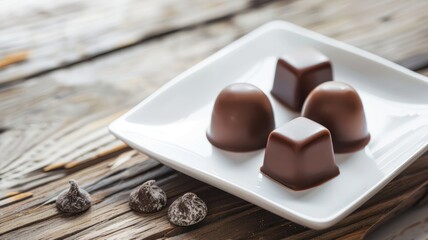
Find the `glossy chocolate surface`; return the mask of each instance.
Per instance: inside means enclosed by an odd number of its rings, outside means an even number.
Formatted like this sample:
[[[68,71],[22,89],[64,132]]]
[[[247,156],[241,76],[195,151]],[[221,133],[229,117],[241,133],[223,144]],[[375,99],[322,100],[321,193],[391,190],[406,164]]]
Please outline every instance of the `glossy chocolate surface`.
[[[302,116],[306,117],[315,121],[329,129],[331,133],[333,141],[334,149],[336,153],[343,153],[352,152],[364,148],[368,143],[370,139],[370,135],[367,129],[366,118],[362,102],[357,92],[349,84],[333,81],[324,83],[319,86],[312,91],[305,102],[302,112]]]
[[[215,102],[212,114],[211,123],[207,131],[207,138],[214,146],[226,150],[239,152],[257,150],[265,147],[270,133],[275,127],[273,110],[270,102],[267,96],[258,88],[250,84],[244,83],[239,83],[230,85],[221,91]]]
[[[299,117],[272,132],[269,137],[268,143],[266,148],[264,162],[261,171],[266,175],[276,181],[294,190],[302,190],[316,186],[338,175],[339,170],[335,163],[335,161],[330,133],[326,128],[315,122],[306,118]]]
[[[307,96],[315,87],[324,82],[333,80],[332,66],[328,58],[318,51],[309,48],[285,55],[278,59],[276,69],[273,87],[272,88],[271,93],[275,98],[288,107],[295,111],[300,111]]]

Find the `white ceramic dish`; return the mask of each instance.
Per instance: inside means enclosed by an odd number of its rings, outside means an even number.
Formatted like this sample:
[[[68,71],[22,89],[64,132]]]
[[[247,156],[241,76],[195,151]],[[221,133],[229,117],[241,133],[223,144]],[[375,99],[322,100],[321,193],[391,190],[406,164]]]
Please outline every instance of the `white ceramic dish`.
[[[261,27],[226,47],[177,77],[110,125],[111,132],[131,146],[175,169],[239,197],[290,220],[315,229],[321,229],[331,226],[346,216],[376,193],[409,164],[427,149],[428,137],[428,82],[427,78],[377,56],[286,22],[275,21]],[[341,172],[339,176],[317,187],[308,190],[297,192],[288,189],[262,175],[259,170],[263,160],[264,150],[245,153],[236,153],[224,151],[214,147],[207,141],[205,132],[210,120],[213,103],[218,93],[226,86],[235,82],[249,82],[261,88],[271,99],[275,113],[276,126],[280,126],[296,116],[272,98],[269,92],[272,85],[276,56],[303,47],[315,48],[327,55],[333,62],[335,80],[349,83],[356,88],[362,98],[371,135],[371,141],[365,149],[351,154],[336,154],[336,160]]]

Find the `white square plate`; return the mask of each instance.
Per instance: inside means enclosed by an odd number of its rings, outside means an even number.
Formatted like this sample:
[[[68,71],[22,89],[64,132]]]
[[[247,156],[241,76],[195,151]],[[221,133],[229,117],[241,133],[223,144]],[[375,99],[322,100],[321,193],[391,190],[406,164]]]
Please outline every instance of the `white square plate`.
[[[286,22],[275,21],[261,27],[226,47],[177,77],[110,125],[111,132],[131,146],[175,169],[237,196],[287,219],[314,229],[322,229],[330,226],[342,219],[371,197],[427,149],[428,135],[428,82],[427,78],[377,56]],[[227,85],[237,82],[249,82],[261,88],[269,97],[273,105],[277,127],[296,117],[296,114],[289,111],[275,100],[269,93],[272,85],[276,57],[287,52],[304,47],[312,47],[322,52],[332,60],[335,80],[349,83],[356,88],[363,101],[370,133],[372,138],[366,149],[350,154],[336,154],[336,160],[341,172],[339,176],[317,187],[308,190],[297,192],[288,189],[262,175],[259,170],[263,160],[264,150],[245,153],[236,153],[224,151],[214,147],[207,141],[205,133],[209,124],[214,101],[218,93]]]

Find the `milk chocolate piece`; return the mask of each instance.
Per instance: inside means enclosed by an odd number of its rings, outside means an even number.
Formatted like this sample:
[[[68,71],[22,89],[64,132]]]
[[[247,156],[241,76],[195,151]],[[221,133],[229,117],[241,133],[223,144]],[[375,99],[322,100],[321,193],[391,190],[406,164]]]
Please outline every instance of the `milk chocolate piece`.
[[[207,137],[210,142],[217,147],[226,150],[239,152],[257,150],[265,147],[270,133],[275,127],[272,107],[268,98],[260,89],[250,84],[244,83],[239,83],[230,85],[221,91],[216,100],[213,109],[211,123],[207,131]]]
[[[366,119],[362,102],[357,92],[349,85],[344,83],[331,81],[324,83],[314,89],[310,94],[305,102],[302,112],[302,116],[306,117],[315,121],[329,129],[332,136],[334,149],[336,153],[343,153],[352,152],[364,148],[368,143],[370,139],[370,135],[367,129]]]
[[[300,111],[305,100],[308,95],[315,87],[324,82],[333,80],[332,66],[328,58],[318,51],[309,48],[285,55],[278,59],[276,69],[273,87],[272,88],[271,93],[275,98],[288,107],[295,111]]]
[[[265,153],[264,163],[261,169],[262,173],[282,184],[294,190],[302,190],[316,186],[338,175],[339,170],[335,163],[335,160],[330,133],[325,127],[307,118],[299,117],[289,122],[280,128],[277,129],[270,134]]]

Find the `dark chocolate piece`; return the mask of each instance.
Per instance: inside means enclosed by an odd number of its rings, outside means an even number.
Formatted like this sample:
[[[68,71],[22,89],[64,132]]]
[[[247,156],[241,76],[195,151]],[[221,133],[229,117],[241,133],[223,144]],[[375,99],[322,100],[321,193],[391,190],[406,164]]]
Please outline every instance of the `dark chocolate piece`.
[[[214,146],[226,150],[239,152],[257,150],[265,147],[270,133],[275,127],[273,111],[271,104],[267,96],[258,88],[253,85],[246,83],[239,83],[230,85],[221,91],[215,102],[212,114],[211,123],[207,131],[207,138]]]
[[[370,139],[370,135],[367,129],[366,118],[362,102],[357,92],[350,85],[334,81],[323,83],[312,91],[305,102],[302,112],[302,116],[306,117],[313,120],[326,127],[330,131],[332,136],[334,149],[336,153],[343,153],[352,152],[364,148],[368,143]]]
[[[62,192],[58,197],[56,201],[56,206],[61,212],[70,213],[79,213],[85,211],[91,207],[91,199],[89,193],[82,189],[81,190],[75,180],[69,180],[70,188]]]
[[[270,134],[268,143],[266,148],[264,162],[261,168],[262,173],[282,184],[294,190],[302,190],[316,186],[338,175],[339,170],[335,163],[335,160],[330,133],[325,127],[307,118],[299,117],[289,122],[280,128],[277,129]]]
[[[300,111],[307,96],[315,87],[324,82],[333,80],[332,66],[328,58],[318,51],[309,48],[285,55],[278,59],[276,69],[273,87],[272,88],[271,93],[275,98],[288,107],[295,111]]]
[[[170,222],[176,225],[181,226],[189,226],[197,223],[201,221],[206,217],[207,213],[207,207],[203,200],[199,198],[196,194],[192,193],[187,193],[175,200],[171,205],[168,210],[168,218]]]
[[[131,209],[138,212],[148,213],[155,212],[160,210],[166,206],[167,200],[166,194],[161,188],[154,184],[156,180],[149,180],[141,185],[140,187],[131,192],[129,200],[129,204]]]

